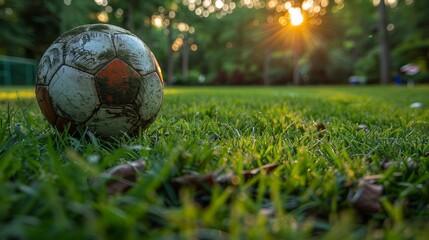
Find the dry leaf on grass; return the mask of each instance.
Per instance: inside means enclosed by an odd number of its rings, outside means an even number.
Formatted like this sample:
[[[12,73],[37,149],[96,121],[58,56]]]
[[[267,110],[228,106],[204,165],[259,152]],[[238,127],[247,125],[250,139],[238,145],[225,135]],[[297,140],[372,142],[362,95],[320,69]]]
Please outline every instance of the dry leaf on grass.
[[[145,163],[142,159],[134,162],[130,162],[116,166],[106,171],[103,176],[107,181],[107,187],[109,194],[113,194],[125,192],[134,185],[138,173],[143,171],[145,167]],[[191,174],[178,177],[171,179],[171,184],[178,190],[183,187],[189,187],[191,186],[196,188],[196,190],[206,189],[207,186],[222,185],[237,185],[239,182],[239,177],[233,173],[223,173],[224,167],[217,170],[203,175],[191,175]],[[280,164],[268,164],[258,168],[246,171],[243,171],[242,175],[244,182],[262,173],[267,173],[271,172],[277,168]],[[92,183],[98,182],[97,180],[93,180]]]
[[[383,159],[381,162],[381,168],[384,170],[386,170],[391,167],[395,165],[396,164],[392,161],[387,160],[389,159]]]
[[[146,165],[144,160],[138,160],[133,162],[129,162],[114,167],[107,170],[103,175],[104,178],[107,179],[107,187],[109,194],[114,194],[124,192],[134,185],[138,173],[143,171]]]
[[[380,198],[382,195],[383,190],[383,186],[371,183],[365,180],[360,180],[356,190],[350,191],[348,199],[352,206],[353,206],[361,213],[370,215],[381,211],[382,207],[380,203]]]
[[[222,174],[220,173],[223,172],[224,168],[220,168],[214,172],[202,175],[186,175],[174,178],[171,182],[177,187],[190,186],[201,187],[217,185],[237,185],[239,182],[239,176],[231,172]],[[275,170],[279,165],[275,163],[273,164],[267,164],[255,169],[244,171],[242,172],[243,180],[246,181],[262,173],[269,173]]]

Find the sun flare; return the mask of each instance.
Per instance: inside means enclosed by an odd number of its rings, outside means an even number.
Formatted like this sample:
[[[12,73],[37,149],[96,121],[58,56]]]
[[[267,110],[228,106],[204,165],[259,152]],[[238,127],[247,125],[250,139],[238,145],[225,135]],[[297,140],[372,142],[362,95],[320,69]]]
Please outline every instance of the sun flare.
[[[304,21],[304,17],[302,13],[300,8],[291,8],[289,9],[290,21],[291,25],[296,26],[297,26],[301,25]]]

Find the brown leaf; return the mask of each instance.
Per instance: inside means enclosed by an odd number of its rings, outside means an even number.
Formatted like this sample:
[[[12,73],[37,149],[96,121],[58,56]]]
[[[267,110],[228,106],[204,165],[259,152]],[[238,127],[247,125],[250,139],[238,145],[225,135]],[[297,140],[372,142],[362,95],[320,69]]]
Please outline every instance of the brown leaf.
[[[145,160],[138,160],[136,161],[127,163],[119,165],[107,170],[103,175],[108,179],[107,183],[107,187],[109,194],[114,194],[123,192],[127,191],[130,187],[134,185],[136,178],[137,173],[142,172],[145,167]]]
[[[381,168],[384,170],[386,170],[391,167],[395,165],[396,164],[392,161],[387,160],[389,159],[383,159],[381,163]]]
[[[326,125],[324,123],[318,122],[320,123],[316,123],[316,129],[317,131],[321,131],[321,132],[326,130]]]
[[[189,174],[174,178],[171,182],[177,187],[186,186],[202,187],[207,185],[212,186],[216,184],[217,184],[216,178],[220,173],[223,169],[224,168],[220,168],[211,173],[206,174],[202,175]]]
[[[174,178],[172,182],[175,187],[189,186],[193,186],[199,188],[208,186],[221,185],[235,185],[239,184],[239,176],[238,176],[232,172],[221,174],[224,168],[220,168],[211,173],[206,174],[202,175],[186,175]],[[242,173],[244,182],[252,178],[260,174],[264,174],[269,173],[275,170],[280,164],[274,163],[272,164],[268,164],[255,169],[249,170]]]
[[[193,186],[197,191],[203,190],[205,192],[209,189],[206,187],[211,187],[217,185],[225,186],[230,185],[235,185],[239,184],[239,177],[233,172],[221,174],[224,170],[224,168],[220,168],[212,172],[202,175],[189,174],[171,179],[170,182],[174,187],[174,189],[178,191],[183,187]],[[137,161],[119,165],[107,170],[103,175],[106,180],[107,178],[107,186],[109,194],[113,194],[125,192],[135,184],[137,173],[142,172],[145,167],[145,163],[142,159]],[[280,164],[268,164],[258,168],[242,172],[244,182],[260,174],[265,174],[274,171]],[[100,182],[96,178],[92,183],[93,184]]]
[[[259,174],[266,174],[270,173],[276,169],[280,166],[278,163],[270,163],[272,164],[267,164],[255,169],[246,171],[243,172],[243,177],[246,179],[244,180],[248,180],[258,175]]]
[[[247,181],[256,176],[260,174],[266,174],[271,172],[275,170],[280,165],[277,163],[270,163],[272,164],[267,164],[255,169],[244,171],[242,172],[243,180]],[[218,176],[216,178],[216,182],[221,184],[232,185],[230,184],[235,185],[239,184],[239,176],[231,172],[230,173],[226,173]]]
[[[203,206],[207,206],[209,197],[211,194],[211,189],[217,185],[223,189],[240,184],[240,181],[247,181],[254,177],[258,176],[260,174],[266,174],[271,172],[277,168],[280,164],[268,164],[258,168],[242,172],[242,177],[232,172],[223,173],[225,168],[219,168],[213,172],[202,175],[189,174],[187,175],[177,177],[170,180],[167,185],[172,186],[172,190],[177,194],[184,188],[191,187],[195,192],[194,198],[196,202],[197,202]]]
[[[382,195],[383,190],[383,186],[374,184],[369,182],[370,181],[360,180],[358,186],[356,190],[349,193],[349,202],[358,210],[362,213],[371,215],[380,211],[382,207],[379,200]]]

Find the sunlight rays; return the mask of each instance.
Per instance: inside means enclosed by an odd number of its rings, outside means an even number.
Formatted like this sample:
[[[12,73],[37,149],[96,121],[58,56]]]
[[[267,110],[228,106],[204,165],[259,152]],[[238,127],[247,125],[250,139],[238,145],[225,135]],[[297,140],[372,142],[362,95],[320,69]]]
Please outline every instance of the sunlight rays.
[[[300,8],[291,8],[287,11],[289,12],[290,22],[292,26],[297,26],[301,25],[304,21],[304,17],[302,13]]]

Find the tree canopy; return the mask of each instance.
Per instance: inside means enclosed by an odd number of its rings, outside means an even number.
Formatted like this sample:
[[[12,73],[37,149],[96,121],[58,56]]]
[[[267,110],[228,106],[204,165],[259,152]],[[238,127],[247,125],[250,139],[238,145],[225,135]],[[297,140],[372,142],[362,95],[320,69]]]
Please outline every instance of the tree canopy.
[[[347,83],[350,76],[364,76],[371,83],[380,83],[380,65],[384,60],[379,56],[383,51],[383,43],[389,52],[384,53],[391,63],[388,73],[390,83],[394,76],[409,77],[400,72],[400,67],[408,63],[413,63],[419,66],[422,71],[417,78],[421,81],[428,81],[427,72],[429,65],[429,21],[425,14],[429,11],[429,2],[420,0],[358,0],[354,1],[338,0],[172,0],[165,1],[157,0],[140,1],[136,0],[123,1],[117,0],[65,0],[61,1],[39,0],[28,1],[12,0],[0,0],[0,55],[14,56],[39,59],[43,52],[59,35],[72,28],[87,23],[108,23],[126,28],[141,38],[151,49],[159,61],[169,84],[312,84]],[[386,6],[385,11],[386,23],[380,29],[380,13],[377,9],[384,1]],[[380,41],[385,28],[387,41]]]

